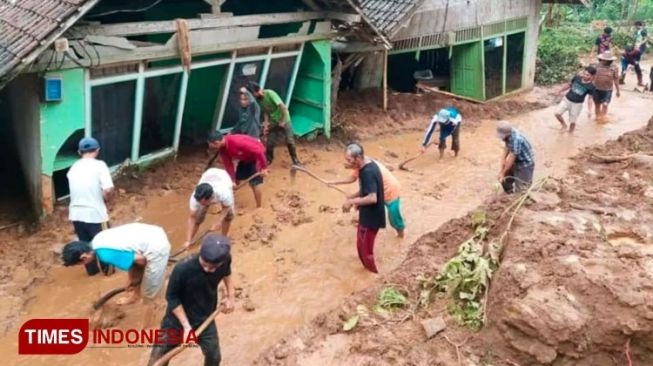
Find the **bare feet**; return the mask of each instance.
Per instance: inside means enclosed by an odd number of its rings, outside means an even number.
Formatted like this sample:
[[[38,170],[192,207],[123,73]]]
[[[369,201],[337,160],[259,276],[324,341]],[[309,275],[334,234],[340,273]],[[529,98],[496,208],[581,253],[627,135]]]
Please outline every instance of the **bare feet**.
[[[571,133],[573,133],[575,129],[576,125],[575,123],[571,123],[569,127],[569,128],[568,132]]]
[[[120,298],[116,301],[116,304],[121,306],[133,304],[137,302],[140,298],[140,294],[139,296],[135,290],[131,294],[124,296]]]
[[[402,238],[406,237],[405,236],[404,230],[397,230],[397,237]]]

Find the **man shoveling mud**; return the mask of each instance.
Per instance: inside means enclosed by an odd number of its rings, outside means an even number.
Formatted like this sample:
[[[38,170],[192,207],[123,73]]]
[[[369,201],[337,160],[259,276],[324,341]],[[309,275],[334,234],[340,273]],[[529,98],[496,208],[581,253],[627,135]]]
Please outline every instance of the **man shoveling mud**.
[[[373,252],[375,240],[378,230],[385,227],[385,217],[383,180],[381,172],[377,164],[373,161],[365,157],[363,147],[355,143],[347,146],[345,153],[346,166],[358,170],[359,184],[359,191],[348,196],[342,207],[344,212],[349,212],[352,207],[356,207],[359,212],[359,219],[357,231],[357,247],[359,258],[366,269],[374,273],[378,273],[375,263]]]
[[[505,144],[505,149],[503,154],[501,171],[497,177],[503,188],[506,193],[513,193],[520,192],[528,188],[532,183],[534,168],[534,157],[532,147],[526,138],[506,121],[502,121],[498,123],[497,131],[497,135]]]
[[[268,169],[268,165],[265,156],[265,148],[258,139],[247,135],[224,135],[218,131],[213,131],[208,138],[209,149],[217,150],[227,173],[236,184],[242,180],[246,180],[254,174],[258,172],[262,175],[250,181],[258,209],[262,206],[262,192],[260,186],[263,182],[263,176],[267,175]],[[245,163],[240,171],[235,171],[233,160],[238,160],[240,165]]]
[[[101,231],[108,226],[109,218],[106,204],[113,192],[114,186],[109,169],[104,161],[97,159],[100,149],[98,141],[91,137],[84,137],[79,141],[78,152],[81,158],[72,165],[67,174],[70,194],[69,219],[73,224],[75,232],[79,240],[89,242]],[[100,271],[97,260],[85,263],[86,273],[92,277]],[[113,272],[113,268],[104,263],[100,262],[101,270],[106,274]]]
[[[456,108],[452,107],[447,107],[440,110],[432,119],[426,132],[422,143],[420,147],[421,151],[425,152],[431,140],[433,134],[439,129],[440,133],[438,145],[440,159],[444,156],[444,152],[446,148],[446,140],[450,135],[452,138],[452,149],[457,158],[460,148],[460,143],[459,139],[462,120],[462,116]]]
[[[563,87],[559,93],[567,92],[565,96],[559,105],[558,109],[554,115],[562,125],[563,130],[567,128],[567,124],[563,116],[565,112],[569,112],[569,132],[573,132],[577,121],[582,111],[583,104],[587,95],[591,96],[594,92],[594,87],[592,83],[596,70],[593,66],[589,66],[571,79],[570,83]],[[592,104],[592,98],[587,98],[588,108],[588,117],[591,116]]]
[[[62,254],[64,265],[69,266],[81,263],[85,264],[93,261],[97,258],[102,262],[112,265],[121,270],[128,271],[128,295],[118,300],[119,305],[131,304],[139,300],[141,293],[148,304],[152,304],[154,298],[162,286],[165,279],[165,272],[170,250],[170,245],[166,234],[161,227],[140,223],[132,223],[107,229],[98,233],[91,242],[77,241],[69,243],[64,246]]]
[[[379,167],[382,176],[384,195],[384,203],[387,210],[389,220],[391,225],[397,232],[398,237],[403,238],[404,236],[405,224],[401,213],[400,204],[400,184],[397,178],[381,163],[375,160],[372,161]],[[346,179],[327,182],[330,185],[337,185],[350,184],[356,182],[359,178],[359,168],[356,166],[345,165],[347,169],[352,169],[352,175]]]
[[[595,117],[600,120],[605,118],[608,112],[608,106],[612,99],[613,85],[616,90],[616,96],[620,98],[619,79],[619,73],[618,69],[613,63],[616,58],[613,55],[611,51],[607,51],[598,56],[599,62],[595,67],[596,69],[596,73],[593,82],[595,88],[593,98],[595,105]]]
[[[176,265],[171,275],[166,293],[167,309],[161,323],[161,328],[184,334],[183,338],[185,342],[190,331],[195,329],[215,311],[218,305],[218,284],[223,280],[228,294],[224,302],[223,312],[230,312],[234,309],[235,291],[231,278],[231,267],[230,244],[229,239],[223,236],[213,234],[209,234],[202,241],[200,252],[184,260]],[[198,343],[204,355],[204,366],[218,366],[221,361],[218,333],[215,322],[211,322],[207,329],[202,333],[198,335]],[[162,341],[163,345],[157,345],[153,348],[148,365],[152,365],[179,344],[166,337]]]
[[[216,168],[210,168],[202,174],[199,182],[190,198],[190,214],[188,218],[188,227],[185,247],[189,246],[199,227],[205,219],[209,209],[213,205],[221,204],[221,210],[215,223],[211,228],[211,231],[217,231],[220,226],[222,235],[227,235],[229,231],[230,225],[234,217],[234,199],[233,184],[230,177],[226,171]]]
[[[254,82],[249,82],[247,88],[259,101],[264,113],[263,134],[267,135],[266,150],[266,157],[269,165],[272,163],[274,156],[274,149],[278,139],[284,138],[289,154],[294,165],[302,165],[297,156],[296,148],[290,115],[287,107],[276,92],[270,89],[264,89]]]

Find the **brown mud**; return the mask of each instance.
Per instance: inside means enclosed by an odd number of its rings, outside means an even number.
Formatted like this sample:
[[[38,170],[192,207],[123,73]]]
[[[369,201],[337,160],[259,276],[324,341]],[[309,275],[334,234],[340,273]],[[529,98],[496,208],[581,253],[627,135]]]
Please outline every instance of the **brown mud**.
[[[430,153],[412,163],[410,172],[394,170],[402,185],[402,206],[408,226],[406,239],[399,240],[390,229],[381,232],[377,240],[376,255],[381,278],[362,270],[355,251],[355,214],[341,213],[342,195],[298,171],[294,181],[290,175],[290,163],[281,146],[264,186],[264,206],[256,210],[250,190],[246,187],[236,193],[237,214],[230,233],[233,243],[233,274],[237,289],[236,312],[217,317],[224,365],[251,365],[262,350],[272,346],[319,315],[337,307],[348,295],[379,284],[385,277],[394,282],[401,278],[388,277],[408,257],[415,258],[416,246],[409,245],[454,217],[461,217],[492,195],[501,143],[494,137],[494,124],[490,118],[480,112],[465,119],[483,121],[474,128],[462,129],[462,154],[455,160],[449,151],[441,161],[435,153]],[[36,234],[7,237],[2,254],[0,298],[7,303],[1,307],[6,334],[0,341],[0,350],[12,365],[67,365],[71,364],[140,365],[147,361],[149,350],[136,348],[89,348],[75,356],[17,357],[16,333],[21,323],[30,318],[72,318],[89,316],[91,303],[109,289],[125,285],[127,278],[123,272],[110,277],[87,278],[82,268],[65,268],[59,265],[57,250],[74,236],[63,206]],[[163,225],[175,249],[183,242],[189,195],[207,160],[203,151],[182,151],[178,159],[145,172],[127,172],[117,183],[119,194],[111,210],[112,224],[140,221]],[[612,138],[644,125],[649,112],[641,107],[648,102],[636,93],[624,93],[624,97],[615,101],[608,123],[599,124],[583,115],[575,134],[560,133],[550,108],[513,116],[512,121],[532,140],[538,159],[537,175],[561,175],[568,165],[567,159],[583,147]],[[422,132],[393,135],[364,142],[367,153],[392,168],[417,152]],[[301,145],[298,153],[308,169],[327,179],[345,176],[341,146],[334,143],[323,145]],[[129,305],[115,311],[116,316],[106,319],[108,325],[124,329],[141,328],[143,311],[140,305]],[[441,104],[435,103],[433,110],[427,109],[410,123],[423,129]],[[197,364],[203,358],[198,350],[191,350],[178,357],[177,364]],[[342,323],[326,315],[314,320],[336,333]],[[340,340],[327,348],[336,351],[342,342],[346,348],[351,336],[338,334]],[[324,357],[316,356],[314,364],[329,364],[328,351]],[[274,357],[292,365],[290,355],[283,352]],[[383,129],[372,125],[365,133],[383,133]],[[164,301],[160,298],[157,320],[161,317]],[[438,257],[440,264],[449,257],[443,254]],[[213,224],[211,215],[204,226]],[[378,348],[391,349],[379,343]],[[458,227],[450,223],[444,227]]]

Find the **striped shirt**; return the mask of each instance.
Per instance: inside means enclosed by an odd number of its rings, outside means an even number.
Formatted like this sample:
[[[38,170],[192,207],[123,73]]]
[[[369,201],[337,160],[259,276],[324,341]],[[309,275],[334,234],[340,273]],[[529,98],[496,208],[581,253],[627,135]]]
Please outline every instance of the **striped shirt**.
[[[516,165],[525,166],[529,166],[534,164],[534,157],[533,150],[530,143],[528,141],[520,132],[513,128],[510,137],[506,143],[506,148],[516,156],[515,163]]]

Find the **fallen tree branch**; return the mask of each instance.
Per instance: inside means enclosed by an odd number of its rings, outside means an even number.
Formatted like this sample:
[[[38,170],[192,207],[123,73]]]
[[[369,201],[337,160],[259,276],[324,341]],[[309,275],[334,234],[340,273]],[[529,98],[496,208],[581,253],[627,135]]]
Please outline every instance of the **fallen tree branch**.
[[[633,366],[632,357],[631,359],[630,350],[630,345],[631,339],[630,337],[626,343],[625,350],[625,354],[628,362],[628,366]]]
[[[588,206],[572,203],[570,203],[570,207],[580,210],[588,211],[601,215],[616,216],[616,213],[610,210],[601,208],[599,207],[592,206]]]
[[[456,352],[459,366],[462,366],[462,356],[460,351],[460,347],[462,347],[469,339],[469,337],[467,338],[462,342],[458,344],[452,341],[445,335],[443,335],[444,339],[450,344],[455,347]]]

